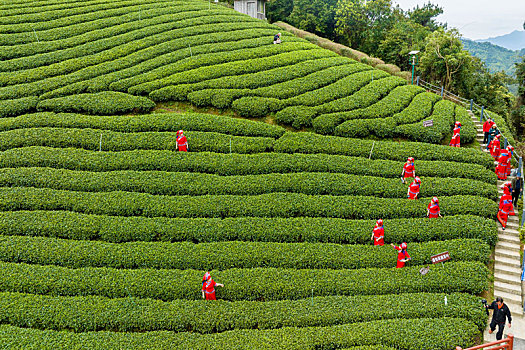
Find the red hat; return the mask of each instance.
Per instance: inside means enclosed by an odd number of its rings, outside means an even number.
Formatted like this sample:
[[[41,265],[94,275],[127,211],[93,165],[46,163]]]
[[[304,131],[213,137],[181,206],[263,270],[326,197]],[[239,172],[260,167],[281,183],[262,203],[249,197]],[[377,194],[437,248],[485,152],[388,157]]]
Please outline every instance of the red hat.
[[[501,134],[499,134],[494,137],[499,139],[501,136]]]
[[[417,183],[421,183],[421,180],[417,175],[414,179],[415,182]]]
[[[208,272],[207,271],[204,275],[203,279],[202,280],[203,282],[208,280],[211,276],[212,275]]]
[[[378,219],[376,223],[376,225],[381,226],[383,225],[383,220],[382,219]]]
[[[439,202],[438,198],[434,196],[431,201],[435,203],[439,203]]]
[[[179,134],[183,134],[183,130],[178,130],[176,134],[179,135]]]
[[[408,157],[407,160],[410,161],[414,161],[414,158],[412,157]]]
[[[461,126],[461,123],[458,121],[456,121],[455,125],[457,125]]]
[[[407,243],[405,242],[404,242],[401,244],[401,248],[404,249],[408,248],[407,247]]]
[[[514,150],[514,147],[510,145],[506,148],[511,151]]]

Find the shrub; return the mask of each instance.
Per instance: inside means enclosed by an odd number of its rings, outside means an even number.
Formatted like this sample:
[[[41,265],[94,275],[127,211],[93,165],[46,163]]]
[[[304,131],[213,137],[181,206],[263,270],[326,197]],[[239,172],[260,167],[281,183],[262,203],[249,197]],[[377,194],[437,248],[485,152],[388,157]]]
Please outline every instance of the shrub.
[[[37,105],[39,101],[38,97],[34,96],[25,97],[18,99],[4,100],[0,100],[0,118],[16,116],[36,110]]]
[[[272,98],[256,97],[243,97],[234,101],[233,100],[232,108],[240,115],[244,117],[260,118],[265,116],[272,112],[277,111],[280,107],[280,100]]]
[[[325,243],[281,243],[259,242],[223,242],[194,244],[187,242],[172,243],[168,242],[146,242],[110,243],[95,241],[79,241],[41,237],[1,236],[0,241],[1,261],[47,265],[54,265],[73,268],[94,267],[108,267],[120,269],[152,268],[157,269],[193,269],[200,270],[215,269],[268,267],[296,269],[357,269],[374,267],[379,268],[395,267],[397,253],[390,246],[340,245]],[[431,264],[430,257],[439,252],[448,251],[455,262],[462,261],[479,261],[487,264],[490,253],[490,247],[479,240],[460,239],[445,241],[418,243],[411,243],[409,247],[412,265]]]
[[[480,329],[484,328],[486,321],[478,297],[457,293],[451,294],[409,293],[411,294],[347,297],[337,296],[298,300],[267,302],[242,301],[232,302],[220,301],[216,302],[177,300],[168,303],[149,299],[138,299],[120,298],[114,299],[90,296],[72,297],[59,297],[14,293],[0,293],[0,303],[3,311],[0,319],[5,323],[20,327],[59,330],[79,332],[109,331],[128,332],[166,330],[173,332],[215,333],[243,329],[271,329],[294,326],[298,327],[327,326],[376,320],[410,319],[428,317],[439,319],[445,317],[460,317],[476,324]],[[446,296],[448,302],[446,306],[443,301]],[[45,308],[46,312],[34,312]],[[311,312],[312,306],[317,312]],[[370,304],[378,307],[371,308]]]
[[[91,214],[123,216],[170,217],[186,217],[190,218],[201,217],[217,218],[234,217],[334,217],[348,219],[356,219],[425,217],[430,198],[423,198],[419,201],[409,201],[405,199],[396,199],[354,196],[315,196],[292,193],[274,193],[250,196],[226,195],[210,195],[194,197],[188,196],[162,196],[140,193],[119,192],[103,193],[94,193],[32,188],[4,188],[0,189],[4,199],[0,206],[1,210],[67,210]],[[494,218],[497,211],[497,205],[494,201],[480,197],[469,196],[440,197],[441,215],[476,215],[488,218]]]
[[[93,94],[82,94],[40,101],[37,106],[39,111],[49,110],[57,112],[75,112],[104,115],[121,114],[134,112],[141,113],[148,112],[155,107],[155,103],[147,98],[132,96],[124,93],[107,91]]]
[[[198,242],[243,241],[266,242],[325,242],[345,244],[369,244],[371,232],[376,220],[348,220],[332,218],[311,218],[307,217],[289,218],[255,218],[246,217],[218,219],[214,218],[171,218],[121,217],[85,214],[65,211],[15,211],[13,212],[0,212],[0,228],[4,235],[25,235],[90,240],[101,240],[109,242],[148,241],[161,241],[176,242],[183,241]],[[497,228],[494,221],[476,216],[446,216],[439,220],[429,220],[425,218],[389,219],[385,221],[385,242],[389,243],[434,241],[463,238],[480,239],[493,247],[497,242]]]
[[[376,295],[427,292],[438,292],[447,293],[462,292],[478,294],[487,288],[488,269],[481,262],[447,262],[443,267],[435,268],[423,278],[419,272],[421,266],[407,267],[402,269],[390,268],[372,268],[355,270],[254,268],[250,269],[231,269],[219,271],[213,270],[212,274],[218,282],[224,281],[225,287],[218,292],[219,299],[234,301],[241,300],[265,301],[276,300],[294,300],[308,298],[315,296],[346,295]],[[92,295],[115,298],[149,298],[167,301],[178,299],[194,300],[201,298],[201,283],[203,272],[199,270],[160,270],[143,268],[134,270],[122,269],[85,267],[80,269],[73,269],[55,266],[32,265],[0,262],[0,266],[4,273],[0,283],[1,291],[51,295],[72,296]],[[308,283],[293,283],[293,281],[308,281]]]
[[[275,114],[275,118],[278,123],[292,125],[294,128],[299,129],[303,127],[308,127],[312,125],[312,121],[316,114],[313,108],[305,106],[292,106],[284,109]]]
[[[79,333],[47,330],[43,331],[32,328],[20,328],[8,325],[0,326],[4,339],[16,348],[38,348],[69,349],[81,346],[97,350],[110,348],[157,349],[198,349],[215,348],[224,344],[221,348],[252,349],[314,349],[335,347],[350,347],[355,350],[370,350],[366,346],[380,344],[375,350],[389,350],[388,346],[399,348],[427,350],[442,350],[451,349],[457,346],[467,347],[474,345],[474,340],[479,334],[479,328],[470,321],[459,318],[438,318],[408,319],[392,319],[325,327],[288,327],[276,330],[238,330],[213,334],[198,335],[188,332],[181,333],[167,332],[135,332],[131,333],[117,332],[85,332]]]
[[[5,150],[0,159],[0,167],[49,167],[76,170],[99,171],[131,170],[142,171],[152,170],[208,173],[220,175],[254,175],[274,173],[322,172],[375,176],[379,174],[386,178],[399,178],[405,160],[396,161],[321,154],[289,154],[283,153],[227,154],[199,152],[183,153],[168,151],[142,150],[111,152],[96,152],[79,149],[66,149],[42,147],[25,147]],[[476,164],[438,161],[424,161],[416,160],[416,168],[418,176],[442,177],[452,177],[478,180],[496,185],[496,176],[494,172]],[[218,150],[227,153],[229,149],[229,136],[221,135],[222,146]],[[210,142],[206,136],[204,145],[219,148],[217,144]],[[242,142],[232,142],[232,148],[237,147],[244,147]],[[274,142],[272,139],[256,138],[263,141]],[[160,147],[166,147],[165,143],[160,143]],[[266,142],[259,142],[264,148]],[[291,151],[295,147],[291,147],[286,150]],[[434,156],[431,149],[428,154]],[[250,142],[245,145],[252,147]],[[122,145],[115,143],[121,149]],[[350,147],[359,148],[350,144]],[[340,148],[346,153],[346,149]]]

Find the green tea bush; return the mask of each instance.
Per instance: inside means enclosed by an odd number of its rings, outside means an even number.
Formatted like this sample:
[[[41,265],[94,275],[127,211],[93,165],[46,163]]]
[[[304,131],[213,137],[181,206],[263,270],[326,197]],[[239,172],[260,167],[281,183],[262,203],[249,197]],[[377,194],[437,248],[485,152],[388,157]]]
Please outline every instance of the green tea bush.
[[[430,292],[452,293],[459,292],[478,294],[487,288],[488,269],[480,262],[447,262],[443,267],[431,269],[431,272],[423,276],[419,272],[421,266],[406,267],[402,269],[392,268],[371,268],[354,270],[253,268],[247,269],[231,269],[211,272],[215,280],[226,285],[216,293],[220,299],[233,301],[242,300],[262,301],[279,300],[297,300],[316,296],[345,295],[369,295]],[[61,296],[76,296],[91,295],[115,298],[148,298],[168,301],[176,299],[196,300],[201,298],[202,270],[128,269],[99,268],[85,267],[76,269],[54,266],[30,265],[22,263],[10,263],[0,262],[4,277],[0,281],[0,290],[7,292],[15,292]]]
[[[244,301],[231,302],[221,301],[211,303],[204,301],[175,300],[168,303],[156,300],[120,298],[114,299],[92,296],[66,297],[46,296],[16,293],[0,293],[0,304],[3,310],[0,320],[13,326],[72,331],[76,332],[111,331],[126,332],[167,330],[173,332],[215,333],[243,329],[273,329],[293,326],[297,327],[330,326],[351,323],[400,319],[458,317],[471,321],[483,329],[486,323],[479,297],[458,293],[451,294],[433,293],[413,293],[396,295],[344,296],[316,297],[312,299],[273,301],[264,302]],[[447,297],[447,306],[442,302]],[[370,305],[380,306],[371,309]],[[35,312],[44,309],[48,312]]]
[[[119,151],[139,149],[151,149],[176,150],[176,132],[144,132],[134,133],[128,132],[124,133],[91,129],[35,128],[33,129],[17,129],[0,133],[0,149],[5,150],[11,148],[36,145],[40,146],[81,148],[89,150]],[[190,151],[203,152],[214,152],[227,153],[232,152],[245,154],[272,151],[274,138],[260,137],[234,136],[210,132],[190,131],[186,133]]]
[[[376,220],[348,220],[333,218],[312,218],[308,217],[288,218],[256,218],[245,217],[220,219],[216,218],[202,218],[122,217],[86,214],[64,211],[10,211],[0,213],[0,228],[4,235],[55,237],[80,240],[101,240],[109,242],[150,241],[159,241],[176,242],[182,241],[199,242],[244,241],[263,242],[326,242],[344,244],[371,244],[370,236]],[[438,220],[430,220],[426,218],[413,218],[385,220],[385,243],[414,242],[422,242],[465,238],[480,239],[493,247],[497,242],[497,228],[494,220],[468,215],[446,216]]]
[[[198,270],[215,269],[268,267],[298,269],[337,269],[386,268],[395,266],[397,253],[389,246],[378,247],[369,245],[339,245],[327,243],[284,243],[262,242],[224,242],[195,244],[187,242],[172,243],[168,242],[145,242],[111,243],[95,241],[79,241],[42,237],[0,236],[1,260],[5,262],[19,262],[44,265],[55,265],[74,268],[91,267],[105,267],[130,269],[143,268],[166,269],[194,269]],[[491,247],[479,240],[460,239],[454,240],[419,243],[410,243],[409,249],[412,265],[431,264],[431,256],[447,250],[454,261],[479,261],[487,264]]]
[[[243,97],[239,99],[234,101],[232,105],[233,110],[243,117],[261,118],[267,115],[272,112],[276,111],[281,108],[280,100],[271,98],[255,97]]]
[[[31,328],[21,328],[3,324],[0,329],[6,342],[19,348],[69,349],[80,346],[93,349],[113,349],[130,348],[142,350],[154,349],[251,349],[255,348],[262,349],[310,350],[333,347],[350,347],[355,350],[367,350],[367,346],[379,345],[371,349],[389,350],[389,347],[424,350],[446,350],[459,346],[466,347],[474,345],[475,338],[479,336],[479,328],[475,323],[461,318],[439,318],[405,319],[391,319],[324,327],[290,327],[274,330],[237,330],[212,334],[197,335],[192,332],[177,333],[156,331],[150,332],[83,332],[79,333],[48,330],[44,331]]]
[[[39,103],[39,98],[35,96],[31,96],[29,97],[25,97],[18,99],[4,100],[0,100],[0,118],[17,116],[26,113],[35,111],[38,103]]]
[[[210,114],[188,113],[164,113],[143,115],[117,116],[96,116],[67,113],[43,112],[19,116],[14,118],[6,118],[0,119],[0,131],[6,131],[16,129],[39,128],[47,127],[54,128],[72,128],[99,129],[120,132],[175,132],[181,129],[188,131],[214,132],[239,136],[267,137],[278,138],[284,134],[285,129],[275,125],[225,116],[218,116]]]
[[[455,113],[455,121],[459,121],[462,124],[460,134],[460,140],[461,144],[467,144],[476,141],[477,131],[476,127],[466,109],[460,106],[456,106]]]
[[[50,110],[56,112],[73,112],[106,115],[132,113],[130,112],[141,113],[149,112],[155,107],[155,103],[147,98],[134,96],[119,92],[113,92],[108,91],[92,94],[82,94],[45,100],[39,102],[36,108],[40,111]]]
[[[48,167],[75,170],[98,171],[132,170],[141,171],[153,170],[183,172],[196,172],[230,176],[235,175],[255,175],[275,173],[324,172],[375,176],[380,175],[385,178],[399,178],[405,160],[397,161],[323,154],[290,154],[284,153],[228,154],[201,152],[179,152],[155,150],[142,150],[111,152],[97,152],[80,149],[39,147],[40,146],[9,149],[4,151],[0,160],[0,167]],[[416,160],[417,176],[466,178],[496,184],[497,179],[494,172],[478,164],[438,161],[426,161]],[[221,137],[222,145],[218,151],[229,152],[229,136],[214,134]],[[243,143],[232,138],[232,151],[238,146],[243,150]],[[209,147],[218,145],[207,142]],[[164,143],[159,143],[160,147],[166,147]],[[431,151],[427,155],[436,156]],[[469,160],[457,157],[456,160]],[[159,140],[158,133],[154,139]],[[345,152],[349,149],[339,148]],[[266,139],[270,142],[276,142],[271,139]],[[123,145],[115,146],[122,149]],[[255,140],[265,140],[263,137]],[[201,133],[206,136],[210,133]],[[97,135],[98,141],[101,135]],[[207,136],[204,141],[209,140]]]
[[[4,199],[0,206],[0,210],[67,210],[89,214],[124,216],[169,217],[185,217],[189,218],[204,217],[215,218],[236,217],[330,217],[348,219],[369,219],[380,218],[387,219],[396,218],[425,217],[430,198],[423,198],[419,201],[409,201],[405,199],[397,199],[355,196],[316,196],[293,193],[274,193],[250,196],[227,195],[183,196],[163,196],[140,193],[121,192],[99,193],[81,192],[33,188],[8,188],[2,187],[0,193]],[[488,218],[494,218],[497,212],[497,204],[489,199],[472,196],[452,196],[440,198],[441,215],[476,215]]]
[[[316,114],[313,108],[305,106],[292,106],[284,109],[276,113],[275,119],[278,123],[292,125],[294,128],[299,129],[303,127],[309,127],[312,125],[312,121],[316,115]]]
[[[407,157],[414,157],[419,164],[418,160],[433,160],[459,162],[483,165],[488,169],[493,169],[493,160],[491,156],[474,149],[459,149],[438,145],[423,144],[414,142],[404,142],[378,141],[354,139],[318,135],[311,133],[294,133],[288,132],[275,142],[274,147],[274,152],[295,153],[319,153],[338,154],[350,156],[369,157],[376,159],[388,159],[402,161],[406,161]]]
[[[266,193],[281,192],[302,193],[312,195],[352,195],[373,196],[387,198],[407,198],[407,185],[402,184],[399,179],[386,179],[377,177],[332,173],[307,173],[271,174],[236,176],[223,176],[186,172],[136,171],[92,172],[45,168],[8,168],[0,170],[0,187],[27,187],[48,188],[77,191],[94,192],[128,191],[164,195],[188,195],[192,196],[211,195],[257,195]],[[463,195],[472,195],[497,200],[499,196],[495,185],[469,179],[439,178],[427,178],[423,176],[420,197]]]

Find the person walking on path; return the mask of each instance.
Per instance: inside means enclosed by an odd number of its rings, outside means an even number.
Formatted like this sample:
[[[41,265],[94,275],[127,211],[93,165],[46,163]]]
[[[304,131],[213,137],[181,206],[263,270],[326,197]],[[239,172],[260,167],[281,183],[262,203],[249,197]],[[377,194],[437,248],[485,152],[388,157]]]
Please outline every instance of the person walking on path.
[[[455,126],[453,130],[453,134],[451,140],[449,144],[449,146],[456,147],[460,147],[460,135],[461,123],[458,121],[456,121]]]
[[[506,304],[504,304],[502,297],[497,297],[495,301],[494,301],[489,305],[486,304],[486,308],[494,310],[490,326],[489,334],[492,334],[498,325],[498,331],[496,334],[496,339],[501,341],[506,320],[508,319],[508,326],[510,329],[512,320],[510,310]]]
[[[489,132],[488,140],[487,145],[487,149],[489,149],[489,145],[494,138],[498,135],[500,134],[498,129],[495,123],[492,126],[492,127]]]
[[[488,144],[488,142],[489,134],[490,130],[494,124],[494,122],[491,117],[485,121],[483,125],[483,129],[484,135],[483,144]]]
[[[512,157],[514,149],[514,147],[510,145],[508,145],[507,148],[508,154],[508,158],[506,168],[506,172],[507,176],[510,176],[511,172],[512,165],[511,164]]]
[[[495,160],[497,160],[500,154],[501,149],[500,142],[500,135],[496,135],[490,142],[488,146],[488,151],[489,149],[490,153]]]
[[[374,246],[384,246],[384,236],[383,219],[378,219],[375,226],[373,229],[373,232],[371,237],[371,241],[372,239],[374,243]]]
[[[210,273],[206,272],[202,280],[202,295],[203,299],[210,300],[216,300],[215,287],[216,286],[224,287],[224,285],[219,283],[216,283],[212,278]]]
[[[498,164],[496,168],[496,173],[498,177],[499,180],[506,180],[507,178],[507,166],[509,165],[509,161],[510,153],[507,149],[501,149],[499,152],[499,157],[497,158]]]
[[[508,217],[509,215],[513,215],[513,209],[510,184],[508,182],[502,185],[504,192],[500,199],[499,208],[497,218],[501,225],[503,230],[507,229],[506,228]]]
[[[177,147],[178,151],[183,152],[187,152],[188,150],[188,144],[186,136],[184,136],[183,131],[184,130],[178,130],[177,133],[176,139]]]
[[[404,242],[399,246],[397,246],[392,243],[391,244],[392,247],[398,252],[396,269],[397,268],[402,268],[404,267],[406,262],[410,260],[411,260],[411,258],[407,251],[407,244],[408,243]]]
[[[439,201],[437,197],[433,197],[427,208],[427,217],[431,218],[435,218],[442,217],[440,213]]]
[[[418,197],[420,190],[420,186],[421,182],[420,178],[416,176],[410,185],[408,189],[407,196],[408,199],[418,199]]]
[[[401,179],[402,179],[402,183],[404,184],[406,179],[409,178],[414,178],[415,176],[415,171],[414,158],[412,157],[408,157],[406,162],[403,167]]]
[[[517,175],[516,177],[512,179],[511,183],[512,189],[512,196],[513,206],[517,208],[517,203],[520,196],[523,190],[523,180],[521,177],[521,175]]]

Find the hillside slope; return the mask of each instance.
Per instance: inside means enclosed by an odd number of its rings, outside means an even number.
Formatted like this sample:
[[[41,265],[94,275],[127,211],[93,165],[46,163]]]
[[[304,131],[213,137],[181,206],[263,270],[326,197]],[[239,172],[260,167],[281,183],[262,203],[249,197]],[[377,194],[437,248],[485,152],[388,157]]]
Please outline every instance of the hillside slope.
[[[443,349],[472,345],[487,321],[479,299],[489,285],[488,255],[496,242],[497,191],[492,157],[475,148],[443,146],[455,120],[462,121],[462,144],[475,140],[475,129],[465,109],[398,78],[284,33],[280,46],[271,43],[278,28],[209,2],[153,0],[84,1],[68,0],[23,2],[19,0],[0,3],[0,56],[0,269],[1,341],[6,348],[70,349],[75,348],[112,349],[316,349],[347,348],[356,350]],[[183,101],[189,105],[233,110],[235,116],[194,113],[161,113],[157,102]],[[419,201],[407,199],[408,184],[401,184],[400,174],[407,157],[415,157],[416,173],[422,181]],[[202,277],[207,270],[223,287],[217,287],[217,301],[201,300]],[[405,268],[396,269],[397,252],[388,244],[407,242],[411,259]],[[377,219],[384,219],[385,246],[372,246],[371,234]],[[447,250],[453,259],[420,275],[420,269],[431,264],[431,256]],[[442,218],[425,218],[431,197],[439,196]],[[176,135],[181,128],[188,138],[189,152],[177,152]],[[423,120],[433,120],[433,127],[423,127]],[[238,117],[263,118],[268,123]]]

